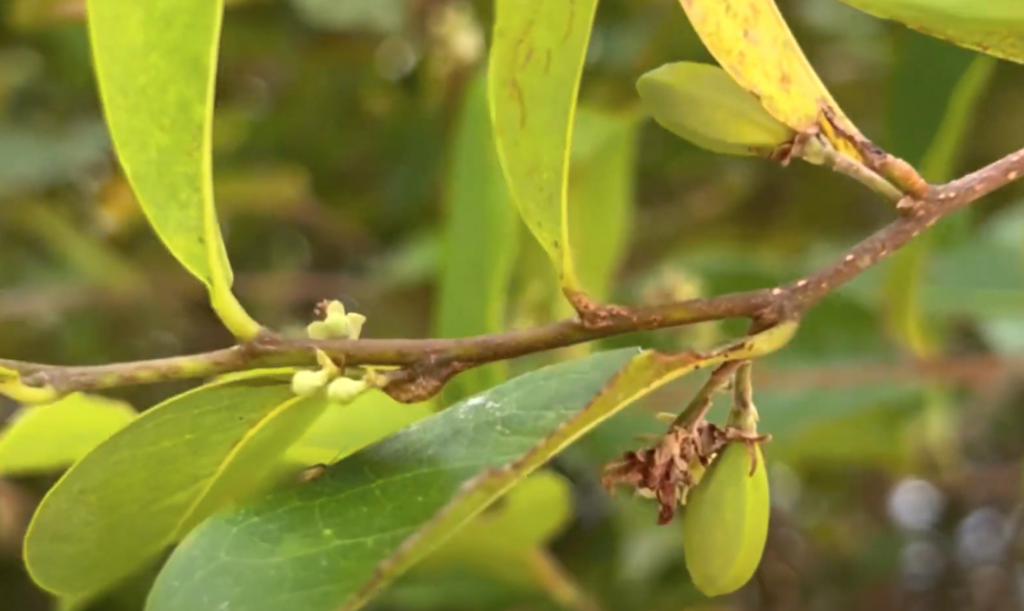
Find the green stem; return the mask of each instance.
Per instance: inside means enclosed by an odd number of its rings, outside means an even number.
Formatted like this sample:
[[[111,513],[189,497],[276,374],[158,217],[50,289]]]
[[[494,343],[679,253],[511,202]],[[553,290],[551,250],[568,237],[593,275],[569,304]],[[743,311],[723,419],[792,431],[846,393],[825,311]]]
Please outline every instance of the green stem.
[[[726,388],[730,379],[744,361],[731,361],[723,364],[713,371],[706,382],[686,407],[675,419],[670,426],[670,430],[675,428],[688,427],[700,422],[706,415],[712,405],[712,398],[715,393]]]
[[[733,406],[727,421],[728,426],[735,427],[746,433],[756,433],[758,417],[758,413],[753,402],[752,361],[747,360],[741,363],[737,369],[735,375]]]

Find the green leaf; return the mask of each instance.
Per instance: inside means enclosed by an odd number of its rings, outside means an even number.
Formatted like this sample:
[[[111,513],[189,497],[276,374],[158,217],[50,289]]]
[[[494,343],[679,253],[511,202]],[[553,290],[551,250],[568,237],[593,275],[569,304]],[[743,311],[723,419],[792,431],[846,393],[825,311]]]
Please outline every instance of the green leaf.
[[[635,194],[636,134],[639,116],[636,112],[617,112],[581,105],[576,115],[573,136],[569,190],[569,222],[572,252],[581,286],[589,296],[598,301],[610,301],[618,269],[626,253],[633,226]],[[557,284],[534,270],[531,275],[551,307],[545,319],[571,317],[575,311],[558,289]],[[565,358],[585,355],[592,349],[592,345],[579,345],[562,352]],[[530,274],[528,267],[520,272]]]
[[[253,337],[259,330],[259,324],[251,319],[231,292],[233,277],[220,230],[213,200],[211,137],[217,57],[224,0],[180,0],[173,2],[136,2],[132,0],[87,0],[87,11],[91,48],[105,116],[119,161],[146,215],[158,235],[180,263],[208,287],[212,306],[232,333],[243,340]]]
[[[894,31],[894,51],[892,71],[888,78],[889,90],[886,102],[886,149],[898,157],[918,165],[924,158],[935,137],[950,104],[950,99],[959,81],[977,55],[970,51],[904,28]]]
[[[637,82],[636,87],[646,109],[660,126],[698,146],[714,152],[737,155],[769,156],[778,148],[794,138],[795,132],[769,114],[755,97],[741,87],[723,70],[717,66],[690,62],[674,62],[644,73]]]
[[[544,545],[565,527],[572,515],[571,494],[568,483],[560,476],[552,472],[541,471],[527,478],[499,501],[477,516],[427,558],[419,569],[427,572],[440,570],[452,566],[458,566],[522,586],[544,589],[545,583],[534,574],[534,556]]]
[[[587,432],[646,393],[689,372],[734,358],[751,358],[781,347],[794,335],[795,325],[787,324],[708,353],[706,360],[687,353],[673,357],[626,348],[534,371],[460,403],[351,456],[304,485],[276,493],[263,500],[209,520],[180,543],[155,583],[147,607],[148,611],[269,610],[285,606],[310,611],[356,610],[381,588],[438,547],[495,500]]]
[[[796,132],[805,133],[819,130],[839,152],[859,161],[861,156],[851,138],[859,135],[857,128],[843,113],[808,61],[773,0],[679,0],[694,29],[711,54],[728,74],[745,90],[757,96],[767,113]],[[825,120],[821,107],[829,107],[832,117]],[[832,128],[833,122],[843,130],[841,134]]]
[[[417,569],[428,574],[440,573],[451,567],[459,567],[472,572],[543,592],[548,588],[547,574],[539,574],[538,555],[544,555],[543,546],[565,527],[572,515],[571,493],[567,482],[557,474],[542,471],[528,477],[492,506],[474,518],[427,558]]]
[[[286,460],[306,466],[333,463],[419,420],[429,416],[434,412],[431,402],[408,404],[396,401],[382,391],[373,389],[362,394],[349,404],[331,404],[286,453]]]
[[[72,177],[100,163],[109,153],[110,144],[104,126],[96,119],[73,122],[63,126],[57,132],[43,131],[16,124],[6,124],[0,138],[0,197],[13,199],[65,184]]]
[[[577,0],[573,2],[551,2],[547,0],[497,0],[495,6],[494,33],[488,68],[488,92],[499,157],[511,194],[524,220],[553,263],[562,287],[580,289],[575,273],[569,241],[568,192],[570,149],[578,91],[597,0]]]
[[[59,211],[58,205],[45,200],[5,210],[1,221],[25,236],[30,236],[53,257],[82,279],[88,279],[108,290],[122,294],[144,291],[148,289],[146,276],[134,262],[126,258],[102,238],[80,227],[74,219]]]
[[[847,4],[873,16],[900,22],[914,30],[986,54],[1024,64],[1024,4],[1016,0],[979,0],[971,3],[960,0],[842,0]]]
[[[857,465],[898,467],[904,465],[907,457],[906,426],[920,412],[925,395],[919,381],[883,382],[833,389],[825,385],[806,387],[796,384],[791,388],[758,392],[755,398],[761,418],[759,429],[773,435],[773,442],[764,447],[766,454],[797,467],[820,467],[825,464],[841,468]],[[855,371],[856,363],[846,367]],[[819,374],[827,379],[828,371]]]
[[[609,300],[613,281],[624,256],[633,227],[637,122],[634,116],[581,107],[576,117],[576,127],[573,145],[574,151],[569,190],[569,217],[572,251],[581,285],[589,295],[599,301]]]
[[[376,0],[372,2],[361,0],[290,0],[300,17],[315,27],[341,31],[368,31],[378,34],[393,34],[401,32],[405,19],[405,7],[404,0]]]
[[[887,321],[891,332],[917,356],[924,358],[932,356],[939,348],[935,330],[928,328],[921,302],[929,254],[940,237],[933,231],[922,236],[894,257],[887,267],[885,295]],[[982,56],[965,66],[960,77],[948,93],[936,97],[949,100],[944,114],[927,150],[918,166],[923,177],[931,182],[944,182],[952,178],[960,152],[969,133],[980,99],[988,87],[996,64],[994,59]]]
[[[101,444],[70,469],[47,494],[36,513],[26,536],[25,563],[36,582],[50,592],[69,597],[89,596],[110,587],[138,569],[212,513],[255,490],[288,448],[323,411],[326,401],[320,396],[294,398],[286,379],[263,373],[211,384],[179,395],[149,410]]]
[[[520,223],[509,195],[496,153],[487,104],[486,82],[482,74],[468,85],[456,133],[447,180],[447,203],[440,282],[435,313],[435,327],[439,337],[460,337],[501,331],[505,326],[509,287],[518,246]],[[456,377],[445,389],[445,401],[455,401],[501,383],[506,379],[508,366],[503,362],[472,369]]]
[[[68,467],[134,419],[137,415],[134,409],[126,403],[99,396],[75,393],[48,404],[22,406],[12,417],[0,432],[0,476],[56,471]]]

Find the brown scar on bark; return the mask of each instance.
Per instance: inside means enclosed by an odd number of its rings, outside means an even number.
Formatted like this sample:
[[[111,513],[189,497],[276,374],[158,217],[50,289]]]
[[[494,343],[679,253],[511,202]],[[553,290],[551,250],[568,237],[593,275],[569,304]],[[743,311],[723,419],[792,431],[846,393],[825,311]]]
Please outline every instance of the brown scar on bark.
[[[392,398],[403,403],[416,403],[428,400],[438,394],[449,380],[457,374],[470,368],[473,364],[459,361],[455,361],[444,363],[437,363],[431,359],[421,364],[385,374],[388,381],[380,388]]]
[[[598,330],[620,325],[631,325],[639,328],[647,324],[653,324],[652,320],[639,317],[631,308],[612,304],[602,304],[596,301],[583,291],[571,289],[563,289],[563,294],[575,310],[580,321],[584,328],[592,330]]]

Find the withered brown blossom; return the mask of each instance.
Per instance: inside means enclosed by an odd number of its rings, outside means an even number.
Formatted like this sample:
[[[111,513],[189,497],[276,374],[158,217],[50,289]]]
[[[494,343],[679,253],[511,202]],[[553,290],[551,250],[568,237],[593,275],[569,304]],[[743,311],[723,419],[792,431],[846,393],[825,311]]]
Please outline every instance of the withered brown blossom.
[[[700,473],[709,466],[716,454],[732,441],[740,441],[751,444],[770,440],[770,435],[750,435],[733,428],[722,429],[711,423],[703,421],[687,426],[675,425],[651,447],[639,450],[625,452],[622,459],[605,465],[602,485],[612,495],[616,486],[624,485],[635,489],[641,495],[653,497],[659,504],[658,525],[665,525],[673,519],[677,507],[685,502],[687,494],[699,481]]]
[[[655,497],[659,505],[658,524],[666,524],[672,520],[676,508],[685,498],[686,492],[696,484],[697,478],[694,471],[706,467],[715,453],[726,443],[726,433],[713,424],[703,421],[690,426],[674,426],[653,446],[642,450],[625,452],[622,459],[606,465],[602,485],[612,494],[617,485],[625,485],[636,489],[638,493]]]

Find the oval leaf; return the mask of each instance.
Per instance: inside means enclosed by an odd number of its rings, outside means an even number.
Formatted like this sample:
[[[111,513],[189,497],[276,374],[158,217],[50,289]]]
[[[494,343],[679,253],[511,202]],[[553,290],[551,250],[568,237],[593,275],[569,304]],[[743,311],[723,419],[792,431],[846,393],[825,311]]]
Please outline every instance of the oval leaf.
[[[569,219],[573,254],[582,286],[590,296],[600,301],[608,300],[616,274],[624,256],[633,227],[637,121],[634,115],[616,114],[582,106],[576,116],[573,159],[569,191]]]
[[[597,0],[577,0],[573,2],[552,2],[548,0],[497,0],[495,4],[494,35],[489,61],[488,92],[499,157],[511,194],[523,218],[554,264],[563,287],[578,289],[569,242],[568,213],[568,175],[573,122],[579,86]]]
[[[233,278],[214,207],[212,179],[211,139],[216,65],[224,0],[177,0],[173,2],[137,2],[133,0],[88,0],[87,11],[90,41],[104,112],[117,156],[150,223],[169,250],[195,276],[208,286],[212,305],[227,327],[239,338],[249,339],[259,331],[259,325],[247,315],[231,292]]]
[[[919,32],[948,41],[960,46],[1019,63],[1024,63],[1024,4],[1018,0],[979,0],[968,2],[961,0],[841,0],[846,4],[876,17],[897,21]]]
[[[509,287],[518,246],[520,223],[508,192],[497,157],[487,103],[486,82],[481,74],[467,88],[455,137],[447,184],[447,201],[440,281],[435,314],[435,327],[439,337],[458,337],[497,332],[504,329]],[[503,382],[507,375],[507,363],[502,362],[472,369],[456,377],[445,389],[445,400],[453,402]]]
[[[861,156],[852,142],[841,134],[837,134],[823,114],[823,108],[829,109],[836,124],[850,137],[860,137],[859,131],[843,113],[807,60],[773,0],[679,0],[700,39],[722,67],[745,90],[756,96],[770,115],[799,133],[813,132],[819,129],[838,151],[860,161]]]
[[[536,370],[449,408],[339,462],[315,480],[206,521],[177,547],[154,585],[147,607],[148,611],[263,611],[270,599],[277,606],[316,611],[354,610],[361,607],[381,588],[439,546],[487,506],[594,427],[645,394],[700,367],[709,367],[729,359],[756,357],[786,345],[797,328],[789,323],[700,356],[691,353],[669,356],[627,348]]]
[[[322,412],[326,404],[322,397],[294,398],[286,379],[252,378],[211,384],[179,395],[147,411],[74,465],[49,492],[36,512],[26,537],[25,561],[36,582],[50,592],[69,597],[85,597],[105,589],[135,571],[212,512],[253,490],[285,451]]]
[[[918,358],[933,358],[939,347],[937,330],[929,327],[922,302],[929,257],[937,240],[941,240],[942,234],[934,231],[927,233],[895,255],[888,264],[883,296],[885,317],[890,332]],[[964,66],[959,79],[940,97],[948,101],[944,114],[919,165],[923,177],[936,184],[952,179],[963,142],[968,138],[979,103],[991,80],[997,60],[978,55],[972,62]],[[937,229],[949,229],[949,220]]]
[[[126,403],[98,396],[74,393],[52,403],[24,406],[15,413],[0,433],[0,476],[56,471],[70,466],[116,432],[128,425],[138,414]]]
[[[637,81],[637,89],[646,109],[659,125],[698,146],[715,152],[738,155],[769,156],[775,149],[791,140],[796,133],[769,115],[755,97],[743,89],[723,70],[717,66],[688,62],[677,62],[664,65],[645,74]]]

